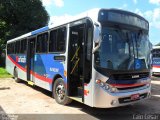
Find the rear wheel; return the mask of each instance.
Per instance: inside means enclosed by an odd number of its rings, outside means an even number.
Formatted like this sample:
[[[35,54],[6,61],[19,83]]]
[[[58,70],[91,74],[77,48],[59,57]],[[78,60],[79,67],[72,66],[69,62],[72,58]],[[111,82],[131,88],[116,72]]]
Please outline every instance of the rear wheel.
[[[64,82],[62,78],[58,78],[55,82],[54,84],[53,91],[54,97],[57,103],[64,105],[66,105],[72,102],[72,101],[67,95],[67,90],[65,86]]]
[[[17,83],[19,83],[21,81],[18,77],[18,71],[16,67],[14,70],[14,78]]]

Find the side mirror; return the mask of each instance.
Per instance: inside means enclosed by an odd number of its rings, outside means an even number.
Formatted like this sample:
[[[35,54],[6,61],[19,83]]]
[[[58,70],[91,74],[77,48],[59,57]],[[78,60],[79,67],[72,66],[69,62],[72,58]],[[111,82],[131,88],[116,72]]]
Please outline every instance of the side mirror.
[[[94,28],[94,38],[93,36],[94,41],[97,45],[96,47],[95,45],[95,49],[94,47],[92,52],[93,54],[99,49],[101,42],[101,33],[99,25],[95,23]]]
[[[95,24],[94,27],[94,41],[95,43],[99,43],[100,41],[100,34],[101,36],[100,32],[100,28],[98,24]]]

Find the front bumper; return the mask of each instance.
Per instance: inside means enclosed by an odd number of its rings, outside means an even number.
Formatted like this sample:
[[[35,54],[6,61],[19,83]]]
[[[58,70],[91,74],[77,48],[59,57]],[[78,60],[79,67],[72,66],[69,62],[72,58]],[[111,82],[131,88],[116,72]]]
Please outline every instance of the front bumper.
[[[135,90],[128,90],[128,93],[127,91],[123,92],[111,93],[108,92],[96,85],[96,88],[94,94],[95,92],[93,100],[93,107],[102,108],[107,108],[116,107],[123,106],[135,103],[142,100],[149,98],[151,95],[151,86],[147,87],[142,89],[143,88],[139,88]],[[139,94],[139,99],[132,100],[131,97],[132,95],[136,95],[134,94]]]

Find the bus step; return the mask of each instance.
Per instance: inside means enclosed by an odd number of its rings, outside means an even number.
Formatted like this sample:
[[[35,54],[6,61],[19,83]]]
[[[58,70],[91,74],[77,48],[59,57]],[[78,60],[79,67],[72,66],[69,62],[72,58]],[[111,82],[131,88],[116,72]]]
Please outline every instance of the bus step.
[[[30,81],[28,81],[28,84],[32,86],[34,86],[34,82]]]
[[[71,96],[73,97],[68,97],[74,100],[82,103],[82,96],[73,96],[75,97]]]

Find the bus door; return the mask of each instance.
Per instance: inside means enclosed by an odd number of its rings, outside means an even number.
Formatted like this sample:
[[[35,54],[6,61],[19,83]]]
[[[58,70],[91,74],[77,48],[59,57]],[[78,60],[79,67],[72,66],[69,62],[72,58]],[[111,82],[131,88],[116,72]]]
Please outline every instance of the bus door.
[[[28,81],[32,81],[33,83],[34,79],[34,76],[33,78],[34,72],[34,61],[35,49],[35,45],[36,37],[32,37],[34,38],[29,38],[28,41],[28,46],[27,50],[28,48],[27,57],[27,79]]]
[[[83,90],[84,92],[84,66],[85,58],[84,60],[85,45],[85,41],[86,37],[85,33],[86,24],[84,23],[77,25],[72,25],[70,28],[70,37],[69,42],[68,63],[68,81],[69,85],[68,90],[69,96],[71,96],[71,98],[75,99],[81,102],[83,102],[84,95]]]

